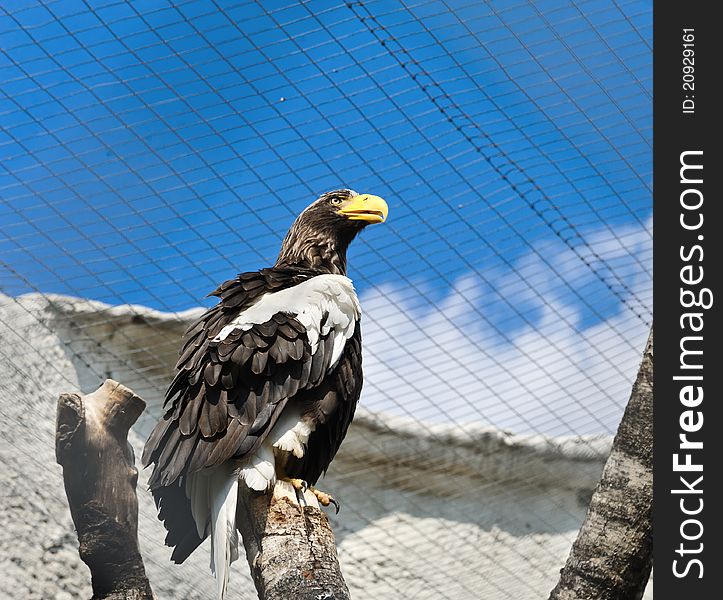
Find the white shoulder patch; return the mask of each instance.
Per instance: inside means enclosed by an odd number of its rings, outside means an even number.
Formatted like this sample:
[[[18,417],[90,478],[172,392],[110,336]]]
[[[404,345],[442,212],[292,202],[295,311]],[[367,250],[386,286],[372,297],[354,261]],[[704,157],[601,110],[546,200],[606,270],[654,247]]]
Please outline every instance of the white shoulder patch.
[[[341,356],[346,340],[353,335],[356,323],[361,315],[361,309],[351,280],[347,276],[328,274],[313,277],[295,286],[276,292],[264,295],[256,302],[220,331],[213,341],[219,342],[226,338],[231,332],[238,329],[245,330],[250,329],[253,325],[266,322],[276,313],[293,314],[306,329],[312,353],[316,352],[320,335],[332,334],[334,342],[330,367],[334,367]],[[325,312],[328,316],[322,322]]]

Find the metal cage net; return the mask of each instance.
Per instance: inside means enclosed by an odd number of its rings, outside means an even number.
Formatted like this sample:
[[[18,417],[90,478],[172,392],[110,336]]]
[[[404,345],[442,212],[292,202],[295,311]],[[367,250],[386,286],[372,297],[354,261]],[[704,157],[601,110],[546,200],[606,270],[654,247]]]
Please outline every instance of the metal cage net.
[[[652,7],[650,2],[427,2],[204,2],[9,2],[0,7],[0,357],[0,420],[8,437],[1,452],[9,473],[3,501],[8,521],[39,520],[50,547],[37,549],[36,531],[5,527],[0,542],[16,558],[6,572],[31,597],[50,597],[48,589],[77,594],[85,575],[78,561],[52,450],[54,402],[59,391],[92,390],[108,375],[135,388],[150,404],[135,433],[137,448],[159,414],[182,330],[219,282],[272,263],[288,226],[303,208],[325,190],[347,187],[384,196],[390,205],[389,221],[367,231],[350,249],[349,266],[363,309],[365,384],[359,417],[325,479],[344,505],[334,524],[342,565],[354,597],[475,598],[545,598],[569,550],[628,396],[652,317],[652,48]],[[153,585],[161,596],[213,597],[203,546],[184,567],[171,566],[141,477],[141,540]],[[235,573],[230,597],[254,598],[248,576]],[[41,500],[29,506],[21,500],[29,494]]]

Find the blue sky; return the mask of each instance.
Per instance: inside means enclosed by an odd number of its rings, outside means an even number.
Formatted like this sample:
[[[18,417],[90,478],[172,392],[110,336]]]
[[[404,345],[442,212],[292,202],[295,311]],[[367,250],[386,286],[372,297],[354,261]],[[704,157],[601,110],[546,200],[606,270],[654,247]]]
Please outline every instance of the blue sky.
[[[652,7],[650,2],[386,1],[362,2],[142,2],[6,2],[0,10],[0,291],[13,296],[32,291],[72,294],[112,303],[139,303],[163,310],[179,310],[212,302],[202,298],[222,280],[273,262],[285,231],[301,209],[322,192],[343,186],[384,196],[390,205],[389,223],[368,229],[350,251],[350,272],[362,296],[376,297],[381,288],[410,314],[426,315],[456,296],[461,308],[450,312],[449,322],[460,327],[477,327],[499,344],[542,325],[550,306],[558,316],[572,310],[571,333],[579,335],[611,320],[640,333],[651,320],[650,218],[652,206]]]

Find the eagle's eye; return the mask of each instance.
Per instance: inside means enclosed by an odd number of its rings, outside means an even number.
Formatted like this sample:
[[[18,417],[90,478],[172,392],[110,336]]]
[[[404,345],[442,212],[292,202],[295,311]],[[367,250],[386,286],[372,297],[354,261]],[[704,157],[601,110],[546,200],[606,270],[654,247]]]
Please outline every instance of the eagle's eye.
[[[332,197],[330,200],[330,204],[333,206],[340,206],[342,203],[342,199],[339,197]]]

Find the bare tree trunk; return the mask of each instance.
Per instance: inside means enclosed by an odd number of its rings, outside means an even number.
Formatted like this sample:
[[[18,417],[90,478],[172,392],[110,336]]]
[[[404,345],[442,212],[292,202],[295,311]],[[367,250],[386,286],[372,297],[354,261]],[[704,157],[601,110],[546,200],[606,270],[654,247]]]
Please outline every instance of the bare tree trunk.
[[[321,511],[314,495],[307,491],[304,496],[307,506],[301,508],[297,502],[295,491],[288,482],[279,481],[275,486],[273,495],[255,493],[240,485],[237,513],[237,525],[242,535],[250,568],[260,600],[350,600],[350,595],[339,568],[334,538],[325,513]]]
[[[63,468],[64,482],[72,517],[78,534],[80,558],[90,567],[94,599],[122,600],[151,600],[153,596],[140,553],[137,540],[138,508],[136,492],[137,475],[133,451],[127,440],[128,431],[145,408],[145,402],[126,387],[109,379],[96,391],[88,395],[64,394],[59,397],[56,430],[56,460]]]
[[[550,600],[637,600],[642,597],[652,567],[652,511],[653,385],[653,333],[651,329],[640,369],[599,484],[593,496],[585,519],[557,585],[550,594]]]

